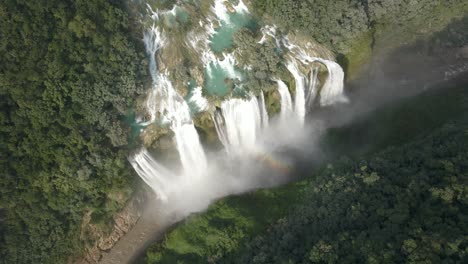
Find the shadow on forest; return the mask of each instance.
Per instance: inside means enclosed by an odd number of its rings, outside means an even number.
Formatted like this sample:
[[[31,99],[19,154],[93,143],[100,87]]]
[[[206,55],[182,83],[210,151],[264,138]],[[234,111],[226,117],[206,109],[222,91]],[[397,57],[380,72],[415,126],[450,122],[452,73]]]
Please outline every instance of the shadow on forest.
[[[309,174],[310,170],[326,162],[343,155],[354,156],[366,155],[390,146],[400,145],[408,142],[418,136],[426,134],[449,121],[456,119],[467,112],[468,98],[468,32],[464,31],[468,23],[468,16],[453,22],[442,31],[433,34],[410,45],[401,47],[390,52],[375,52],[370,62],[369,70],[354,80],[346,84],[350,103],[313,112],[311,119],[320,119],[328,130],[312,158],[299,156],[297,163],[299,174]]]

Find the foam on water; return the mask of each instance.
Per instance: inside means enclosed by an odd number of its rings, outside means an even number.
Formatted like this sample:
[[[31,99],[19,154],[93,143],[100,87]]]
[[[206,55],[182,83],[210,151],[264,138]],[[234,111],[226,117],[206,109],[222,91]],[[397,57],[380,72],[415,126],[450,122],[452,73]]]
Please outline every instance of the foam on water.
[[[293,43],[286,37],[279,37],[276,26],[266,26],[262,28],[262,38],[258,43],[263,44],[273,38],[277,47],[285,52],[285,65],[295,80],[295,93],[293,97],[284,81],[276,80],[280,97],[281,110],[279,119],[269,117],[263,91],[256,95],[251,94],[243,99],[230,97],[224,100],[214,112],[212,117],[218,137],[224,147],[224,151],[212,155],[209,163],[193,122],[189,105],[195,106],[199,112],[214,108],[204,96],[202,86],[192,87],[186,102],[173,86],[169,73],[159,71],[155,55],[162,49],[171,47],[165,32],[156,26],[151,26],[144,33],[144,42],[150,63],[149,67],[153,83],[146,102],[146,108],[149,119],[142,124],[149,125],[157,121],[168,126],[172,130],[182,170],[178,172],[172,172],[158,162],[144,147],[128,158],[138,174],[155,192],[161,200],[166,201],[175,211],[182,207],[185,213],[201,210],[212,200],[228,194],[240,192],[256,187],[269,186],[275,179],[249,179],[249,175],[255,175],[252,171],[266,167],[277,171],[283,175],[287,172],[287,168],[274,152],[278,148],[292,143],[304,127],[305,117],[317,101],[321,107],[346,100],[343,94],[343,71],[338,64],[330,60],[310,56],[305,50]],[[185,40],[185,46],[198,54],[206,72],[205,78],[213,78],[214,70],[221,69],[227,78],[242,81],[243,77],[237,67],[234,52],[219,52],[215,54],[209,44],[216,31],[214,24],[227,26],[231,23],[230,14],[223,0],[214,0],[210,15],[198,22],[199,28],[188,33]],[[175,16],[179,7],[175,6],[172,10],[160,11],[148,8],[148,16],[156,22],[162,17],[168,15]],[[328,73],[326,79],[320,89],[317,62],[326,66]],[[233,7],[236,13],[249,13],[244,1],[240,1]]]

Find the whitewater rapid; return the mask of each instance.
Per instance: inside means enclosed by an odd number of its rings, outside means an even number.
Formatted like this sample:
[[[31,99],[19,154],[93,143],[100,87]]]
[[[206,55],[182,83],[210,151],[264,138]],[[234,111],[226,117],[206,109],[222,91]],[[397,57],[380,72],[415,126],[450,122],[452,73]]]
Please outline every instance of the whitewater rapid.
[[[315,107],[321,107],[347,101],[343,90],[344,72],[336,62],[308,55],[306,51],[285,37],[278,37],[276,27],[268,25],[262,29],[263,37],[257,44],[262,45],[270,38],[274,39],[277,47],[286,50],[288,54],[284,63],[295,81],[295,93],[291,95],[290,88],[283,80],[275,79],[280,100],[280,118],[276,119],[269,116],[263,90],[258,94],[248,94],[247,98],[226,98],[217,106],[212,105],[203,95],[203,86],[192,88],[187,99],[183,98],[173,86],[169,73],[159,71],[156,59],[158,52],[166,48],[170,48],[170,43],[164,30],[157,26],[159,19],[166,15],[175,15],[178,7],[174,6],[170,11],[155,11],[149,8],[149,16],[155,23],[144,32],[144,41],[149,61],[149,68],[152,80],[152,88],[146,101],[146,108],[149,118],[141,125],[164,125],[169,127],[174,135],[174,141],[180,158],[181,172],[172,171],[158,161],[143,147],[129,157],[129,161],[143,181],[152,188],[160,200],[168,202],[175,201],[179,204],[194,202],[186,199],[197,199],[203,196],[206,202],[197,201],[201,204],[207,204],[213,199],[264,184],[254,179],[246,179],[252,167],[261,166],[272,162],[272,146],[281,146],[284,133],[290,133],[292,137],[303,129],[307,113]],[[186,37],[186,46],[197,52],[209,79],[215,64],[221,67],[231,79],[243,80],[233,52],[216,55],[210,48],[210,39],[215,32],[214,23],[230,24],[229,14],[223,0],[215,0],[211,10],[212,15],[199,22],[202,31],[190,31]],[[219,139],[224,149],[210,162],[194,125],[189,105],[195,105],[198,111],[212,111],[212,119]],[[327,70],[327,77],[322,85],[318,78],[319,64],[323,64]],[[281,132],[269,136],[274,142],[263,140],[273,126],[282,128]],[[248,12],[247,6],[240,0],[234,8],[235,12]],[[221,184],[208,190],[206,186],[214,186],[214,182]],[[237,175],[241,170],[243,175]]]
[[[144,41],[149,60],[149,69],[152,79],[152,89],[149,94],[147,99],[146,108],[151,120],[144,122],[144,126],[153,123],[158,119],[163,124],[167,124],[173,132],[183,171],[182,176],[185,180],[189,181],[203,176],[201,175],[207,171],[207,159],[192,120],[189,107],[186,101],[177,92],[173,86],[168,73],[158,71],[156,59],[156,53],[167,44],[167,39],[164,35],[164,33],[159,27],[151,26],[144,34]],[[146,149],[143,148],[128,159],[138,174],[156,193],[160,199],[167,200],[168,195],[174,187],[171,183],[174,177],[165,166],[159,163],[150,155]],[[153,16],[157,20],[159,16]]]

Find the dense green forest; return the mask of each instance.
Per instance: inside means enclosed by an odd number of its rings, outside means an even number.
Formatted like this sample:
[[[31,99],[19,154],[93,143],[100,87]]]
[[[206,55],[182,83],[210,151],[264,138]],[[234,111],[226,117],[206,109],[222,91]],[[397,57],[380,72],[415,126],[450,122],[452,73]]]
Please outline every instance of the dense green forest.
[[[136,178],[126,160],[127,128],[121,120],[138,95],[142,93],[146,70],[140,39],[135,39],[131,33],[132,22],[125,10],[124,1],[114,0],[76,0],[70,1],[48,0],[29,1],[21,0],[7,0],[0,3],[0,168],[0,263],[64,263],[67,257],[79,256],[89,237],[80,233],[84,214],[91,213],[93,223],[102,223],[103,229],[114,212],[123,207],[133,191],[132,186]]]
[[[424,126],[408,128],[410,143],[400,145],[394,140],[402,140],[406,129],[392,130],[402,136],[390,136],[384,150],[353,158],[342,157],[313,173],[307,179],[276,189],[259,191],[241,196],[224,199],[211,206],[207,212],[187,219],[166,235],[162,242],[155,244],[147,253],[145,263],[463,263],[467,261],[468,205],[467,187],[468,177],[468,130],[466,86],[461,86],[457,92],[459,108],[445,114],[445,118],[435,118]],[[380,122],[380,126],[391,116],[396,117],[398,111],[412,111],[426,106],[426,114],[431,111],[426,98],[418,106],[411,108],[410,101],[403,103],[398,110],[385,110],[387,117],[366,124],[371,128],[379,127],[371,124]],[[398,122],[411,123],[414,119],[411,115]],[[450,116],[456,111],[462,112],[449,122]],[[366,128],[358,125],[355,131],[365,132]],[[353,134],[347,140],[358,139],[359,135]]]
[[[427,27],[427,20],[431,21],[431,27],[436,27],[456,14],[464,15],[468,4],[462,0],[411,1],[403,0],[388,1],[382,0],[360,0],[338,1],[306,0],[295,1],[291,0],[276,1],[272,0],[251,1],[255,12],[267,21],[270,20],[285,29],[300,30],[321,43],[329,45],[336,51],[345,52],[352,47],[351,43],[369,32],[382,31],[382,27],[386,25],[391,26],[400,25],[399,32],[411,30],[411,22],[423,22],[420,26]],[[434,12],[439,13],[437,18],[433,17]]]
[[[262,21],[275,24],[285,31],[296,31],[328,47],[338,55],[340,62],[345,68],[349,78],[354,76],[370,57],[373,51],[377,49],[387,49],[407,44],[432,32],[441,30],[455,17],[463,17],[468,11],[468,2],[463,0],[410,1],[406,0],[358,0],[336,1],[310,0],[256,0],[252,2],[253,10]]]
[[[141,21],[137,21],[140,10],[126,4],[146,1],[105,0],[2,0],[0,4],[0,263],[67,263],[79,259],[99,236],[110,232],[114,215],[124,207],[135,194],[140,181],[126,159],[132,149],[132,133],[129,122],[148,85],[148,61],[143,47]],[[374,113],[379,119],[359,120],[349,126],[330,130],[322,143],[331,158],[337,153],[350,155],[306,176],[310,178],[279,188],[254,192],[221,200],[213,205],[206,213],[192,216],[169,232],[163,241],[152,246],[146,257],[147,263],[290,263],[313,262],[468,262],[467,214],[468,128],[466,94],[446,93],[443,98],[423,95],[417,100]],[[283,58],[272,42],[257,46],[260,27],[268,23],[278,25],[282,33],[297,30],[301,36],[319,42],[334,52],[347,73],[368,61],[376,42],[406,43],[421,30],[430,33],[440,30],[452,19],[468,12],[468,3],[463,0],[412,1],[356,0],[329,1],[325,0],[246,0],[259,27],[240,29],[233,37],[233,45],[239,49],[239,65],[251,65],[246,86],[272,93],[276,87],[267,76],[276,74],[285,80],[293,80],[282,64]],[[457,41],[440,33],[440,49],[459,47],[466,44],[466,17],[452,34],[464,37]],[[174,59],[174,72],[188,78],[191,65],[180,65]],[[169,8],[178,1],[149,1],[154,7]],[[392,28],[408,31],[398,36],[382,37]],[[208,10],[208,0],[193,1]],[[207,113],[206,120],[214,131],[211,119]],[[362,148],[351,151],[356,144],[363,144]],[[186,24],[179,34],[185,38]],[[393,128],[381,127],[382,123],[392,124]],[[88,233],[91,223],[96,234]],[[275,111],[280,111],[276,100]]]

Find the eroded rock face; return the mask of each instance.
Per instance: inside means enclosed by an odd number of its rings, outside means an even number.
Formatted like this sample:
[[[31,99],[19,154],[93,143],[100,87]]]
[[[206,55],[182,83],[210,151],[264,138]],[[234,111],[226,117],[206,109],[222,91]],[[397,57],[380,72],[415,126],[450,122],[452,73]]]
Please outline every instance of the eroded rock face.
[[[146,128],[142,133],[140,137],[144,146],[150,148],[154,148],[164,150],[171,149],[174,145],[172,138],[173,138],[173,132],[168,128],[162,127],[156,124],[152,124]]]
[[[194,123],[194,124],[199,134],[201,141],[206,145],[215,147],[220,144],[220,143],[216,130],[212,117],[212,112],[207,111],[196,114],[193,119]]]
[[[85,248],[85,254],[84,258],[73,262],[77,264],[92,264],[97,263],[101,260],[103,252],[111,249],[138,221],[142,214],[142,205],[145,198],[145,194],[141,193],[136,195],[128,202],[127,206],[113,217],[113,224],[110,232],[105,232],[102,228],[95,224],[91,223],[91,218],[92,212],[90,211],[85,214],[81,229],[81,240],[95,241],[92,244]]]

